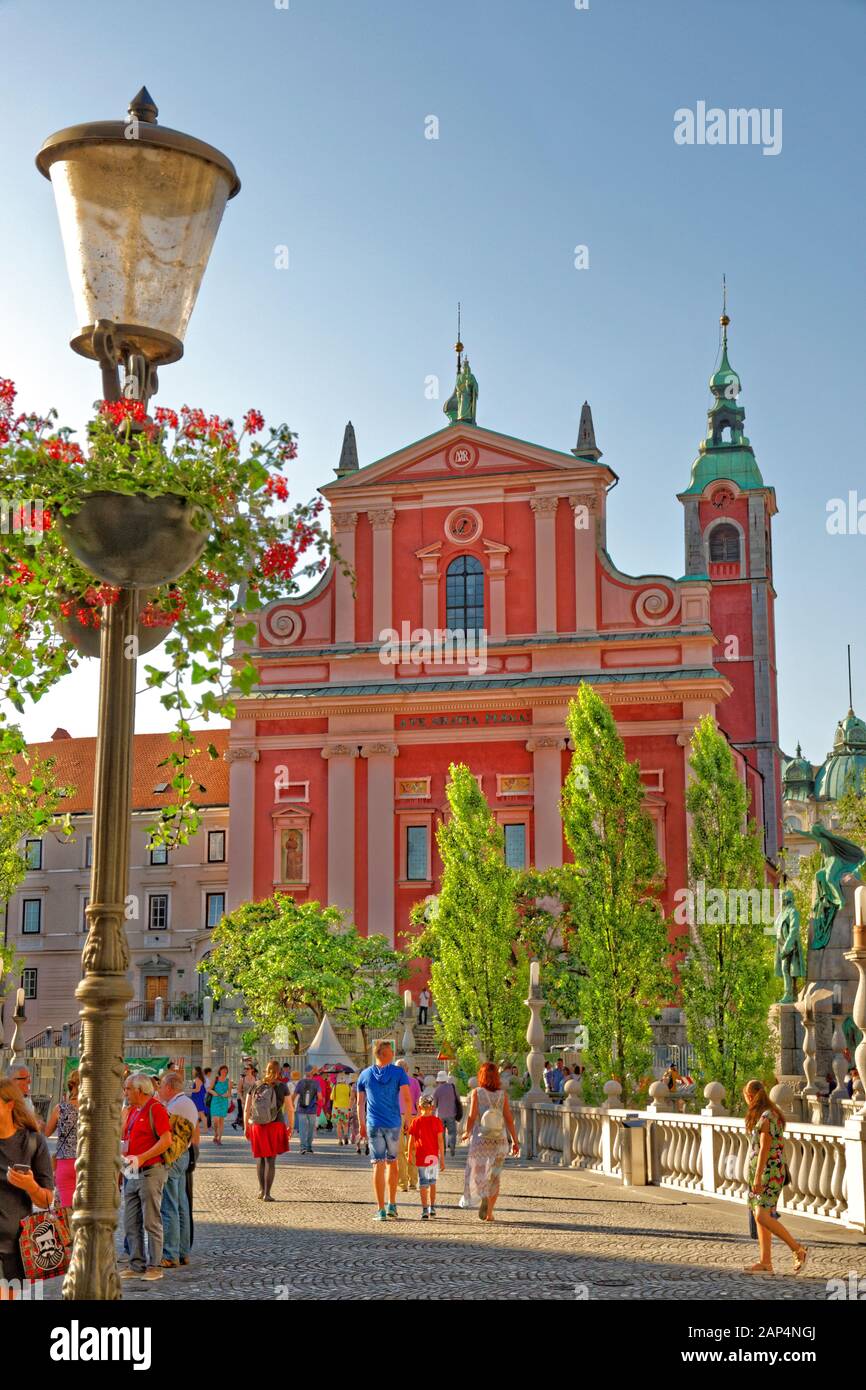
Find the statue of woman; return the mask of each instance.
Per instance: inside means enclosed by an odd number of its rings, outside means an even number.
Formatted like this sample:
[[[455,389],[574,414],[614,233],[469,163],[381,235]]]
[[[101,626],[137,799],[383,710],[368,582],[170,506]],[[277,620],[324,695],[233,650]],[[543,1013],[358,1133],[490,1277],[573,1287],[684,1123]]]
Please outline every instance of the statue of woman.
[[[796,995],[795,980],[805,977],[806,971],[802,948],[800,914],[795,904],[793,891],[789,888],[782,892],[782,906],[775,920],[776,938],[775,975],[784,980],[785,989],[780,1003],[787,1004],[794,1003]]]

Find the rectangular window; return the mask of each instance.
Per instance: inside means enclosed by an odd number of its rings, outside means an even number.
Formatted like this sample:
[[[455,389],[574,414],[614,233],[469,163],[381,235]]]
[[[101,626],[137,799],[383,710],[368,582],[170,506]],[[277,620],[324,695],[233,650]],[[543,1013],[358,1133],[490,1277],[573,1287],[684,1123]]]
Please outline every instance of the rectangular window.
[[[424,825],[406,827],[406,880],[425,881],[428,876],[428,827]]]
[[[158,845],[150,848],[150,864],[153,866],[163,866],[168,864],[168,848],[164,845]]]
[[[165,930],[168,925],[168,905],[169,901],[168,894],[151,894],[148,901],[148,929],[153,930]]]
[[[208,831],[208,852],[207,857],[209,863],[220,863],[225,862],[225,831],[222,830]]]
[[[27,934],[40,934],[41,927],[42,899],[37,898],[33,899],[24,899],[22,906],[22,933]]]
[[[526,869],[526,827],[524,823],[506,823],[504,827],[504,848],[506,865],[510,868],[521,870]]]
[[[37,990],[38,972],[36,968],[27,968],[22,971],[21,983],[24,993],[25,999],[30,1000],[37,998]]]
[[[28,839],[25,844],[25,861],[28,870],[42,870],[42,856],[43,848],[41,839]]]
[[[206,893],[206,928],[212,928],[217,926],[225,913],[225,894],[221,892]]]
[[[88,835],[85,840],[85,867],[89,868],[92,867],[92,863],[93,841],[92,836]]]
[[[86,914],[86,910],[90,900],[88,896],[82,898],[82,924],[81,922],[82,931],[86,933],[89,929],[89,924]]]

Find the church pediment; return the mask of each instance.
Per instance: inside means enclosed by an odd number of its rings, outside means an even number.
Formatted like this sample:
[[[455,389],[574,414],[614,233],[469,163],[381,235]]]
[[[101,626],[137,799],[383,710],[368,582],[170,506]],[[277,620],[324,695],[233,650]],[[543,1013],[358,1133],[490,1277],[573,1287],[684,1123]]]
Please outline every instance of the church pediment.
[[[602,477],[606,485],[616,477],[607,467],[478,427],[447,427],[322,488],[322,492],[332,500],[386,483],[390,486],[411,486],[438,481],[451,482],[462,476],[478,480],[492,478],[566,474],[573,478]]]

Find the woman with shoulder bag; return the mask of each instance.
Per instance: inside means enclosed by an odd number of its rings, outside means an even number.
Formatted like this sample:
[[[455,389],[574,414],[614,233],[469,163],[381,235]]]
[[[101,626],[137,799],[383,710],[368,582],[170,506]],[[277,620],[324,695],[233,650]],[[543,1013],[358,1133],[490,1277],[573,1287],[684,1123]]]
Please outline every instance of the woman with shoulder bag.
[[[54,1179],[48,1146],[40,1131],[38,1120],[25,1104],[20,1088],[11,1080],[0,1081],[0,1272],[5,1286],[0,1288],[0,1300],[14,1296],[6,1281],[24,1281],[25,1272],[19,1246],[21,1223],[29,1217],[34,1206],[41,1209],[50,1208],[54,1195]]]

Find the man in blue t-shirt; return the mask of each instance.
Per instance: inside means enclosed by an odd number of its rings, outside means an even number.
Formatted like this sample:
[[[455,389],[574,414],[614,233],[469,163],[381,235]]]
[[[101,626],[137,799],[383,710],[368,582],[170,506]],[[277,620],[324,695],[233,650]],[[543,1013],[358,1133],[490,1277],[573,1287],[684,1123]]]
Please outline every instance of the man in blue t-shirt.
[[[376,1221],[381,1222],[397,1218],[396,1196],[398,1179],[398,1158],[403,1112],[411,1113],[412,1106],[409,1078],[405,1071],[393,1063],[393,1049],[390,1042],[381,1040],[374,1045],[374,1064],[361,1072],[356,1085],[360,1137],[369,1143],[377,1208]],[[388,1169],[389,1202],[385,1202],[385,1165]]]

